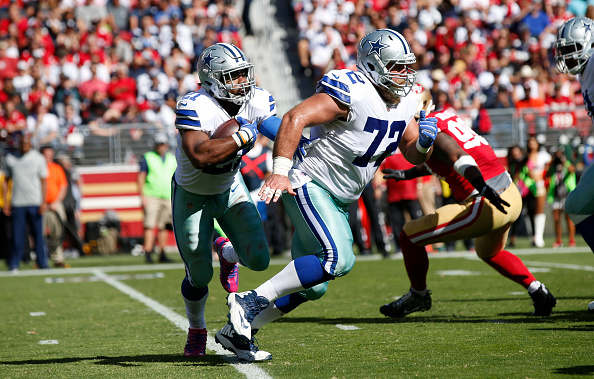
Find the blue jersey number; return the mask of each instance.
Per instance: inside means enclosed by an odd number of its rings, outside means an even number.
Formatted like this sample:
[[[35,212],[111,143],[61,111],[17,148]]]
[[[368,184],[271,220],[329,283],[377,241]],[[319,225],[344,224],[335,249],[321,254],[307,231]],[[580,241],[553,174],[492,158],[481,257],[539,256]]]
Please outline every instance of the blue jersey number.
[[[387,133],[390,139],[396,138],[396,141],[390,143],[374,163],[375,167],[379,166],[384,159],[392,154],[397,149],[400,138],[400,135],[406,126],[405,122],[401,120],[392,122],[388,129],[388,121],[369,117],[364,127],[364,131],[370,133],[377,131],[377,134],[369,147],[363,156],[358,157],[353,160],[353,164],[360,167],[366,167],[374,156],[375,156],[380,145]]]

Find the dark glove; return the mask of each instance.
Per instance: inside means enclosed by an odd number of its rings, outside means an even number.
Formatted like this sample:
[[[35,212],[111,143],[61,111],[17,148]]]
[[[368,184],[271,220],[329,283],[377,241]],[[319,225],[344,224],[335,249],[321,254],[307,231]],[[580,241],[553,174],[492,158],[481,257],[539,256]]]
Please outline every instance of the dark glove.
[[[484,182],[483,178],[480,178],[480,181],[476,180],[472,182],[473,186],[479,191],[480,195],[484,197],[490,201],[492,205],[496,207],[500,211],[505,214],[507,213],[503,206],[509,207],[511,205],[504,200],[503,200],[498,193]],[[481,184],[477,184],[474,182],[482,182]]]
[[[399,170],[389,169],[385,169],[381,171],[383,172],[381,173],[386,174],[382,177],[385,179],[393,179],[397,181],[406,180],[408,180],[414,178],[410,175],[409,170]]]

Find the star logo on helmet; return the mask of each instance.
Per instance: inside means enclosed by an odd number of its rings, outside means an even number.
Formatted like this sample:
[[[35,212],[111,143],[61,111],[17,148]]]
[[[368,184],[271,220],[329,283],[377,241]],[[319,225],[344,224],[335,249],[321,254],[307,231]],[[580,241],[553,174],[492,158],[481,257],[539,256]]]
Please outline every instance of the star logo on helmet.
[[[370,46],[371,44],[371,48],[369,51],[367,55],[371,55],[373,53],[377,53],[375,54],[380,55],[382,49],[385,48],[389,47],[389,45],[381,43],[381,37],[380,37],[375,41],[369,41]]]
[[[211,62],[216,59],[220,57],[216,56],[212,56],[212,51],[211,51],[203,58],[205,66],[211,68]]]
[[[591,31],[592,31],[592,24],[587,22],[583,20],[582,21],[582,26],[584,27],[586,32]]]

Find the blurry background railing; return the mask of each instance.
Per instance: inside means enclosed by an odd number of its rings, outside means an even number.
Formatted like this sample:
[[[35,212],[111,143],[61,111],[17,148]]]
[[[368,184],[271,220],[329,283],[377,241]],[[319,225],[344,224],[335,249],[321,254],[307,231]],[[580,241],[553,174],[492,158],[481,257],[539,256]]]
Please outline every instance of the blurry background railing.
[[[561,135],[566,135],[575,147],[583,145],[587,137],[591,135],[591,120],[586,111],[581,108],[572,110],[554,111],[545,111],[541,109],[519,109],[508,108],[486,110],[491,124],[490,131],[483,136],[500,155],[504,154],[503,150],[514,145],[525,146],[528,135],[533,134],[543,134],[546,138],[546,146],[556,146]],[[63,138],[56,146],[56,151],[66,153],[75,160],[76,164],[85,166],[104,165],[138,164],[140,157],[146,152],[152,149],[155,134],[163,130],[150,123],[140,123],[136,124],[117,124],[109,125],[109,136],[96,135],[87,124],[78,128],[79,134],[68,138],[69,144]],[[458,113],[469,125],[473,125],[478,129],[476,118],[467,112],[459,111]],[[175,132],[171,127],[169,131],[171,151],[175,151],[177,144]],[[0,142],[2,158],[10,147],[7,140]]]

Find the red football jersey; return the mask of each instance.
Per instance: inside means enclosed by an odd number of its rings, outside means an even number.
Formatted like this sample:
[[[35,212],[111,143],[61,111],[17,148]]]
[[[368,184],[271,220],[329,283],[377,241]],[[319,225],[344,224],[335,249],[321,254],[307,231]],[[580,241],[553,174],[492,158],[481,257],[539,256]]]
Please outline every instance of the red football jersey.
[[[472,156],[478,165],[485,180],[486,181],[507,171],[499,162],[493,150],[485,139],[476,133],[460,118],[452,110],[444,110],[431,113],[428,117],[436,117],[438,121],[437,125],[439,132],[447,134],[452,137],[465,152]],[[474,188],[466,179],[457,173],[451,165],[431,157],[426,163],[433,173],[439,176],[448,183],[452,191],[454,198],[458,201],[463,201],[473,192]]]

